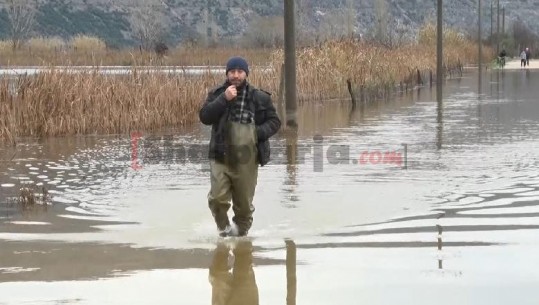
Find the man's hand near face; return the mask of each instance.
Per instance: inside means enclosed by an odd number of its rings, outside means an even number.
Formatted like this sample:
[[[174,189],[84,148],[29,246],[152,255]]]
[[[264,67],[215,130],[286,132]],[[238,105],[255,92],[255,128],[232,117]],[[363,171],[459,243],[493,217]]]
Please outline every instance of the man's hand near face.
[[[232,85],[228,87],[225,92],[225,97],[228,102],[233,101],[237,96],[237,91],[236,86]]]

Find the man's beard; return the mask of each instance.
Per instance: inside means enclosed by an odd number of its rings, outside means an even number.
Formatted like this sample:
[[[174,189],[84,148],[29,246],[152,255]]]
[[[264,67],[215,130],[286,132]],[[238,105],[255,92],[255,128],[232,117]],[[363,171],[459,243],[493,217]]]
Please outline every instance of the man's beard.
[[[244,80],[235,79],[237,80],[228,80],[228,82],[232,85],[236,86],[236,88],[243,88],[245,86],[246,82],[245,78]]]

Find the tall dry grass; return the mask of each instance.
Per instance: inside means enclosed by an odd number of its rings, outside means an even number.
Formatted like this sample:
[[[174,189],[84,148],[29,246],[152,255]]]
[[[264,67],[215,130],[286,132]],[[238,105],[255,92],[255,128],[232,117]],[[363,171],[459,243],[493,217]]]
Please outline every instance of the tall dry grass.
[[[268,65],[272,49],[246,49],[226,47],[218,48],[180,47],[171,48],[164,56],[160,56],[153,52],[137,48],[127,48],[118,50],[106,48],[105,43],[96,37],[78,36],[69,41],[54,39],[35,38],[28,41],[19,50],[13,51],[9,41],[0,41],[0,66],[34,66],[41,65],[70,66],[74,65],[85,66],[129,66],[155,65],[178,66],[212,66],[223,65],[229,57],[239,55],[250,59],[252,65]]]
[[[84,51],[89,52],[104,52],[106,49],[106,45],[104,41],[97,37],[91,36],[81,35],[77,35],[70,40],[69,44],[72,49],[76,52]]]
[[[49,38],[41,37],[30,38],[26,43],[27,47],[35,52],[43,53],[60,51],[66,48],[66,42],[62,39],[58,37]]]
[[[426,75],[429,71],[435,74],[436,68],[436,28],[431,25],[427,25],[421,30],[418,43],[406,45],[393,49],[378,45],[350,40],[336,41],[331,41],[317,47],[300,50],[297,55],[297,66],[298,96],[305,101],[316,99],[330,99],[348,97],[349,93],[346,84],[347,79],[361,92],[363,100],[387,95],[402,83],[407,86],[413,86],[418,84],[418,72],[424,85],[427,81]],[[449,72],[477,62],[477,44],[466,39],[453,30],[447,30],[444,34],[444,56],[443,61],[445,70]],[[280,71],[284,56],[284,51],[276,51],[273,55],[272,63],[275,70]],[[493,50],[484,47],[484,58],[489,59],[493,57]]]
[[[145,72],[132,68],[130,75],[120,76],[105,75],[96,70],[85,72],[70,72],[52,67],[50,71],[31,76],[21,77],[15,82],[6,78],[0,79],[0,140],[14,143],[17,137],[26,136],[34,137],[85,134],[93,134],[128,133],[134,130],[146,131],[168,126],[185,126],[198,121],[198,111],[206,95],[206,90],[224,81],[224,76],[208,73],[198,76],[185,76],[181,74],[172,74]],[[258,73],[254,67],[252,82],[264,85],[270,76]]]
[[[102,75],[97,71],[71,73],[52,67],[51,71],[33,76],[19,78],[16,83],[6,78],[0,79],[0,139],[13,143],[19,136],[47,136],[101,133],[127,133],[133,130],[150,130],[168,126],[186,125],[198,121],[197,113],[207,89],[224,80],[224,75],[215,75],[208,72],[200,76],[169,75],[145,72],[133,67],[129,76],[119,76]],[[298,50],[297,67],[298,95],[301,101],[317,101],[323,99],[340,99],[350,97],[345,81],[349,80],[359,89],[362,101],[390,94],[399,83],[413,84],[418,71],[435,71],[436,53],[432,32],[436,29],[426,26],[421,33],[418,43],[391,49],[376,45],[350,41],[338,41],[328,42],[320,46]],[[250,56],[254,50],[239,52],[233,49],[217,54],[214,49],[206,50],[186,49],[176,51],[185,54],[184,62],[193,64],[203,60],[210,65],[221,65],[232,55],[242,55],[255,62],[249,79],[254,85],[275,93],[279,91],[281,68],[284,58],[283,50],[265,51],[253,55],[254,61]],[[447,70],[476,62],[476,45],[453,33],[447,31],[444,58],[444,64]],[[256,60],[267,62],[273,70],[263,73],[256,68]],[[493,51],[485,47],[485,57],[492,56]]]
[[[197,117],[196,113],[203,97],[205,87],[209,86],[207,77],[190,78],[158,74],[141,73],[133,69],[133,75],[123,77],[102,75],[97,72],[78,72],[73,74],[60,70],[53,70],[49,73],[43,73],[31,77],[21,78],[15,88],[10,88],[10,80],[1,80],[0,85],[0,137],[13,141],[15,136],[33,136],[105,133],[123,133],[138,129],[144,130],[165,126],[186,124]]]

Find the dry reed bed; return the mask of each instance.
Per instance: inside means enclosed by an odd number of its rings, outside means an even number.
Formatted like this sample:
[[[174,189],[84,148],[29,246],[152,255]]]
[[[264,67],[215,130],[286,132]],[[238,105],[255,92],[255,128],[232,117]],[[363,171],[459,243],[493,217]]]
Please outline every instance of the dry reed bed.
[[[28,40],[18,49],[14,51],[10,41],[0,40],[0,64],[4,66],[34,66],[38,65],[71,66],[75,65],[94,66],[118,66],[164,65],[185,66],[194,65],[198,66],[213,65],[222,65],[230,56],[241,55],[250,59],[251,63],[258,65],[267,65],[272,49],[258,48],[221,47],[207,48],[192,46],[180,46],[172,47],[161,54],[157,54],[155,50],[145,50],[137,48],[109,49],[103,40],[94,36],[78,35],[68,40],[57,37],[48,38],[42,37],[36,37]]]
[[[129,75],[121,76],[103,75],[96,71],[71,73],[53,68],[48,72],[26,77],[20,77],[14,85],[13,80],[5,79],[0,80],[0,140],[14,143],[16,137],[23,136],[37,137],[82,134],[95,134],[128,133],[135,130],[146,131],[168,126],[185,126],[198,120],[198,111],[206,95],[206,90],[224,81],[224,75],[204,74],[200,76],[189,76],[143,72],[133,69]],[[252,83],[260,84],[267,82],[267,76],[257,72]]]
[[[223,65],[230,56],[239,55],[249,58],[252,65],[268,65],[270,56],[273,50],[267,49],[253,49],[219,48],[206,49],[202,48],[175,48],[168,51],[165,56],[159,56],[153,52],[134,49],[113,50],[101,48],[94,49],[90,48],[67,49],[61,48],[25,47],[15,52],[8,48],[0,49],[0,65],[5,66],[37,66],[42,65],[47,66],[51,65],[62,66],[138,66],[149,65],[186,66],[212,66]]]
[[[48,73],[43,73],[36,76],[20,79],[15,95],[9,90],[8,81],[4,80],[0,87],[0,105],[2,112],[0,123],[0,132],[2,137],[12,141],[14,136],[35,136],[104,133],[122,133],[137,129],[149,129],[161,126],[184,124],[192,118],[201,99],[201,94],[208,78],[192,78],[172,77],[160,74],[147,74],[135,73],[129,76],[121,77],[106,76],[95,72],[70,74],[56,69]]]
[[[345,81],[350,80],[354,86],[367,96],[362,99],[367,100],[386,95],[395,89],[397,84],[404,83],[411,86],[417,83],[417,75],[419,71],[424,76],[425,71],[436,71],[436,26],[426,25],[420,33],[419,42],[393,49],[366,43],[347,41],[329,42],[317,48],[304,49],[298,52],[297,65],[298,95],[302,101],[341,98],[350,96]],[[466,39],[453,30],[446,30],[444,34],[444,67],[446,71],[460,69],[465,65],[477,63],[477,44]],[[280,73],[281,64],[284,60],[284,52],[276,51],[273,57],[273,68]],[[493,51],[485,46],[483,57],[489,59],[493,57]]]
[[[435,50],[417,45],[404,47],[396,50],[392,50],[372,45],[361,45],[343,42],[339,44],[331,44],[318,49],[305,50],[298,54],[298,68],[297,72],[298,88],[298,96],[304,100],[341,98],[349,95],[347,89],[346,82],[349,78],[356,88],[363,88],[368,91],[377,91],[384,92],[391,91],[399,82],[411,83],[417,80],[417,72],[436,71],[436,54]],[[446,47],[444,55],[444,65],[447,70],[455,69],[467,64],[475,63],[476,59],[465,55],[463,51],[455,47]],[[281,70],[279,63],[283,61],[283,53],[278,53],[274,69]]]
[[[167,126],[188,125],[198,120],[197,113],[205,96],[206,90],[223,81],[225,76],[207,73],[196,77],[143,73],[134,68],[131,74],[122,77],[102,75],[96,71],[71,74],[64,71],[52,68],[50,72],[19,78],[16,84],[7,79],[0,80],[0,139],[12,143],[20,136],[48,136],[101,133],[128,133],[134,130],[146,131]],[[419,43],[394,49],[350,41],[329,42],[319,47],[299,50],[297,64],[298,97],[303,101],[317,101],[325,99],[340,99],[349,97],[346,82],[349,78],[356,88],[360,88],[363,101],[388,94],[401,82],[412,82],[418,71],[435,71],[436,51],[432,41],[432,29],[426,28],[420,37]],[[477,53],[475,44],[449,32],[446,36],[444,63],[447,69],[475,62]],[[253,67],[249,80],[256,86],[277,93],[279,89],[283,51],[279,49],[266,58],[274,69],[266,74]],[[221,54],[222,58],[211,60],[223,62],[235,53]],[[492,56],[492,50],[485,48],[485,57]],[[211,56],[211,50],[206,53],[200,52],[200,56]]]

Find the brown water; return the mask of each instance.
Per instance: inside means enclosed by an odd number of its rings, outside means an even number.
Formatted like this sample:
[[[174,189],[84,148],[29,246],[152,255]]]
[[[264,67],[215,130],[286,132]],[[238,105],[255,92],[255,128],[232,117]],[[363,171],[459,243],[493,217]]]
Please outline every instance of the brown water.
[[[126,136],[87,136],[25,141],[14,148],[0,148],[0,183],[0,304],[150,304],[208,304],[231,289],[243,304],[253,304],[257,296],[261,304],[397,304],[536,304],[535,287],[539,280],[534,261],[539,254],[539,124],[539,71],[486,72],[479,85],[477,73],[467,72],[464,77],[447,81],[443,104],[435,102],[436,92],[427,89],[397,96],[392,100],[352,111],[347,103],[324,103],[299,109],[300,128],[298,134],[282,133],[272,141],[274,162],[260,169],[254,226],[250,233],[252,244],[230,241],[220,245],[206,203],[209,181],[205,159],[209,130],[202,126],[150,135],[144,133],[136,144],[139,170],[133,170],[133,142]],[[54,204],[48,208],[22,212],[8,200],[26,182],[43,183],[51,192]],[[325,158],[321,161],[314,151],[327,155],[344,147],[351,153],[347,164],[332,164]],[[193,149],[202,144],[202,155],[180,162],[182,149]],[[400,162],[377,162],[386,152],[401,157]],[[322,147],[312,137],[322,135]]]

